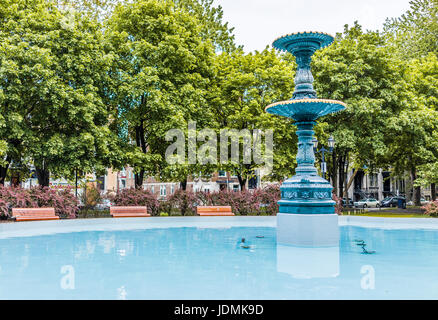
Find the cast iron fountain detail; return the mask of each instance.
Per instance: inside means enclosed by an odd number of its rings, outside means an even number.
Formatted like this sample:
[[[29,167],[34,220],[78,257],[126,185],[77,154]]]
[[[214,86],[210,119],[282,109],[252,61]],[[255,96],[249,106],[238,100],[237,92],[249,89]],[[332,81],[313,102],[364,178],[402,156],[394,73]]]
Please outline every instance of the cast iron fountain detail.
[[[281,199],[279,203],[279,214],[311,215],[320,214],[334,214],[335,201],[332,200],[332,187],[329,182],[318,175],[315,166],[315,158],[312,141],[314,133],[313,128],[318,118],[328,114],[340,111],[345,108],[345,103],[336,100],[318,99],[313,86],[314,79],[312,75],[310,66],[312,56],[316,50],[326,47],[334,41],[333,37],[325,33],[311,32],[303,32],[284,36],[274,41],[273,46],[278,49],[292,53],[295,57],[298,65],[295,78],[295,90],[291,99],[286,101],[277,102],[266,107],[266,112],[294,119],[297,127],[298,146],[296,175],[284,181],[281,187]]]

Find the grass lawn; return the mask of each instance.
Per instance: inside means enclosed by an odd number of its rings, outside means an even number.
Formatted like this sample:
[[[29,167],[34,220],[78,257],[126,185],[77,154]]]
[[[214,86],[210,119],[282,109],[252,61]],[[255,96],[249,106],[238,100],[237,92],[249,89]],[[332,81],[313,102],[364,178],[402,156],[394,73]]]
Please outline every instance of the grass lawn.
[[[417,206],[407,206],[406,210],[395,207],[375,209],[369,209],[361,212],[357,210],[352,210],[349,208],[344,208],[343,215],[364,216],[379,217],[386,217],[419,218],[430,218],[430,216],[424,214],[424,210]]]
[[[384,217],[411,218],[431,218],[431,217],[424,214],[413,213],[399,214],[401,213],[391,212],[386,212],[378,213],[374,212],[356,213],[351,212],[350,215],[348,212],[344,212],[343,215],[360,216],[380,217]]]

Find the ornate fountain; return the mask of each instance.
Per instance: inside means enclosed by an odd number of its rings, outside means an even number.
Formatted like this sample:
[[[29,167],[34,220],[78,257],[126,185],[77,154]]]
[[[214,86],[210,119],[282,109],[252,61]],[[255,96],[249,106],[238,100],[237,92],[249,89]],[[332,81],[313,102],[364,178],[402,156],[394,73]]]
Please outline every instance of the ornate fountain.
[[[272,42],[275,48],[292,53],[295,57],[298,65],[295,80],[295,90],[291,99],[286,101],[277,102],[266,107],[266,112],[294,119],[297,127],[298,146],[296,175],[284,181],[281,187],[281,199],[279,203],[279,212],[277,216],[277,242],[287,244],[303,246],[337,246],[339,240],[338,217],[334,210],[335,201],[332,200],[332,187],[329,182],[318,175],[315,166],[315,158],[312,141],[314,133],[313,128],[318,118],[328,114],[340,111],[345,108],[345,103],[336,100],[318,99],[313,86],[314,79],[310,69],[311,58],[315,51],[331,44],[335,38],[327,34],[315,32],[303,32],[286,35]]]

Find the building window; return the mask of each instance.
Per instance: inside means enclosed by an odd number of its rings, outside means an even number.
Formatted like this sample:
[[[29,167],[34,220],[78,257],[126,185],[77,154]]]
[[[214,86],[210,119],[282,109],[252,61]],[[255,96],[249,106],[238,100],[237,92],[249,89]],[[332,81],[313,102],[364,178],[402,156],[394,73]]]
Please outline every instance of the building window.
[[[208,187],[204,187],[204,192],[209,193],[210,193],[210,189]]]
[[[155,193],[154,186],[151,186],[151,193],[155,194],[153,193]]]
[[[161,185],[160,188],[160,196],[166,196],[166,185]]]
[[[222,170],[218,172],[218,176],[221,177],[226,177],[226,171],[224,171]]]
[[[171,185],[171,194],[175,193],[174,192],[174,185]]]
[[[233,190],[234,192],[238,192],[239,190],[239,185],[235,184],[233,186]]]

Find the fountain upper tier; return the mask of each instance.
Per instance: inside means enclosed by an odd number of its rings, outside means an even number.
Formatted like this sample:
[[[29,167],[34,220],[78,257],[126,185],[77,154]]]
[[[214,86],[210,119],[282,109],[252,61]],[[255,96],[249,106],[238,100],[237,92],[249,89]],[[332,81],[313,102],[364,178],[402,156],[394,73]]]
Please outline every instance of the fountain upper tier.
[[[295,52],[302,50],[309,50],[313,51],[312,54],[317,50],[325,47],[331,44],[334,40],[333,36],[326,33],[316,32],[299,32],[286,35],[278,38],[273,42],[273,46],[278,49],[283,51],[287,51],[295,55]]]
[[[265,110],[269,113],[292,118],[297,121],[313,121],[322,116],[345,109],[346,105],[342,102],[334,100],[322,99],[317,98],[316,92],[313,88],[313,77],[310,68],[311,58],[315,51],[331,44],[334,39],[331,35],[325,33],[313,32],[301,32],[284,36],[279,38],[273,42],[273,46],[277,49],[290,52],[295,56],[298,67],[295,78],[295,90],[291,100],[278,102],[267,106]]]

